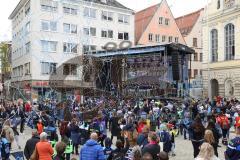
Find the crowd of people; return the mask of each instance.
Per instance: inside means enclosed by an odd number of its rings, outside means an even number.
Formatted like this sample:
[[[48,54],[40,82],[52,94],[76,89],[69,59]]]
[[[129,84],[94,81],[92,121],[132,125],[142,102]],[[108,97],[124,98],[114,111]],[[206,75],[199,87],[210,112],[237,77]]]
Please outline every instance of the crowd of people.
[[[55,101],[45,101],[42,103],[33,103],[20,101],[3,103],[0,108],[1,132],[1,141],[0,146],[2,159],[7,160],[10,156],[13,142],[15,141],[19,150],[24,149],[24,155],[27,160],[69,160],[73,157],[78,157],[83,160],[166,160],[177,155],[175,150],[177,146],[175,142],[177,135],[186,140],[190,140],[193,147],[193,156],[188,159],[205,160],[219,160],[218,148],[222,145],[226,146],[225,159],[232,160],[240,160],[240,104],[238,100],[234,99],[228,100],[221,97],[217,97],[210,101],[209,99],[201,100],[188,99],[184,100],[170,99],[147,99],[137,100],[133,99],[119,100],[107,98],[88,98],[82,105],[76,101],[69,101],[58,103]],[[32,137],[26,143],[25,147],[22,148],[19,142],[19,134],[24,133],[26,127],[32,128]],[[236,131],[236,137],[230,140],[230,130]]]

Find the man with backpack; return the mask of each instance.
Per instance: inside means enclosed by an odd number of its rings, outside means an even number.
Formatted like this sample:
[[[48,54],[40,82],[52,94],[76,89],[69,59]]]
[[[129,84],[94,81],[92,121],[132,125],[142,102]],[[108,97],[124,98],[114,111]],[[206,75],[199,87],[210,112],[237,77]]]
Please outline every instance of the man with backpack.
[[[228,142],[227,137],[227,135],[229,131],[230,127],[230,124],[227,116],[223,113],[221,113],[221,115],[219,117],[219,123],[222,130],[223,140],[222,138],[222,143],[225,145],[227,145],[227,140]]]
[[[10,154],[10,143],[7,139],[6,137],[6,133],[5,130],[3,130],[1,138],[0,143],[1,154],[2,160],[9,160]]]

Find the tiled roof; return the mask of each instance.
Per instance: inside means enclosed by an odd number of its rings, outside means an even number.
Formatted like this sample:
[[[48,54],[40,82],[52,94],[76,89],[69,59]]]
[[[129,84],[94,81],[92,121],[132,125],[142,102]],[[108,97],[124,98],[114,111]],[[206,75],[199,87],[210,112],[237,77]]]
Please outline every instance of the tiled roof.
[[[142,33],[144,32],[151,20],[158,8],[159,8],[160,4],[156,4],[156,5],[150,7],[136,13],[135,16],[135,41],[138,42],[141,37]]]
[[[105,3],[100,0],[83,0],[86,1],[92,2],[100,4],[114,7],[119,8],[130,10],[132,10],[133,12],[133,10],[128,8],[117,1],[115,0],[106,0],[106,3]]]
[[[186,35],[188,35],[192,30],[192,29],[196,23],[201,13],[201,11],[205,10],[204,9],[200,9],[200,10],[194,12],[183,16],[179,17],[175,19],[180,31],[183,36]]]

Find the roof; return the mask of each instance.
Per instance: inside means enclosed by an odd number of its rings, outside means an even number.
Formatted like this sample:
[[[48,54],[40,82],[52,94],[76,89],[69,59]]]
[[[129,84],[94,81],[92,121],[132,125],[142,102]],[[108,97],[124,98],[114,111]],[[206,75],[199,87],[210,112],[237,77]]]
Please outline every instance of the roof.
[[[152,19],[153,17],[160,5],[160,3],[159,3],[155,5],[147,8],[136,13],[135,16],[135,41],[138,42],[141,37],[142,34],[146,29],[148,25]]]
[[[180,31],[182,35],[187,35],[191,32],[197,21],[200,16],[201,12],[201,11],[205,10],[203,8],[199,10],[189,14],[179,17],[175,19]]]
[[[133,11],[133,10],[128,8],[117,1],[115,0],[106,0],[106,3],[102,2],[102,0],[85,0],[83,1],[87,1],[100,4],[114,7],[118,8],[125,9]]]
[[[106,3],[105,3],[101,0],[82,0],[85,1],[91,2],[95,3],[108,6],[119,8],[129,10],[133,12],[133,10],[128,8],[117,1],[115,0],[106,0]],[[20,0],[19,2],[9,17],[9,19],[13,19],[14,17],[17,13],[19,9],[21,9],[28,0]],[[75,0],[77,1],[79,0]]]
[[[177,43],[169,43],[167,44],[151,45],[147,45],[137,46],[126,49],[119,49],[111,51],[104,50],[93,52],[92,56],[98,58],[109,57],[111,58],[116,57],[133,56],[142,55],[146,55],[151,54],[149,55],[155,54],[159,54],[159,52],[162,52],[167,51],[167,55],[171,55],[173,50],[178,51],[179,51],[180,54],[193,54],[194,52],[194,50],[185,45]]]

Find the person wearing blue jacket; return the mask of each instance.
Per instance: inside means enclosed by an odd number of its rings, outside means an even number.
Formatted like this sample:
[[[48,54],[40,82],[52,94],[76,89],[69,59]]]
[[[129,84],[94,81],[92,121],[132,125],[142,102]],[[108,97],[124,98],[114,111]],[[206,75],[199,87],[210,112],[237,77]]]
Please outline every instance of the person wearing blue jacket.
[[[225,159],[228,160],[239,160],[240,158],[240,126],[236,126],[236,137],[233,139],[229,141],[227,149],[225,153]]]
[[[97,133],[93,133],[90,135],[90,139],[85,143],[80,152],[80,160],[105,160],[105,158],[102,146],[96,141],[98,141],[98,137]]]

